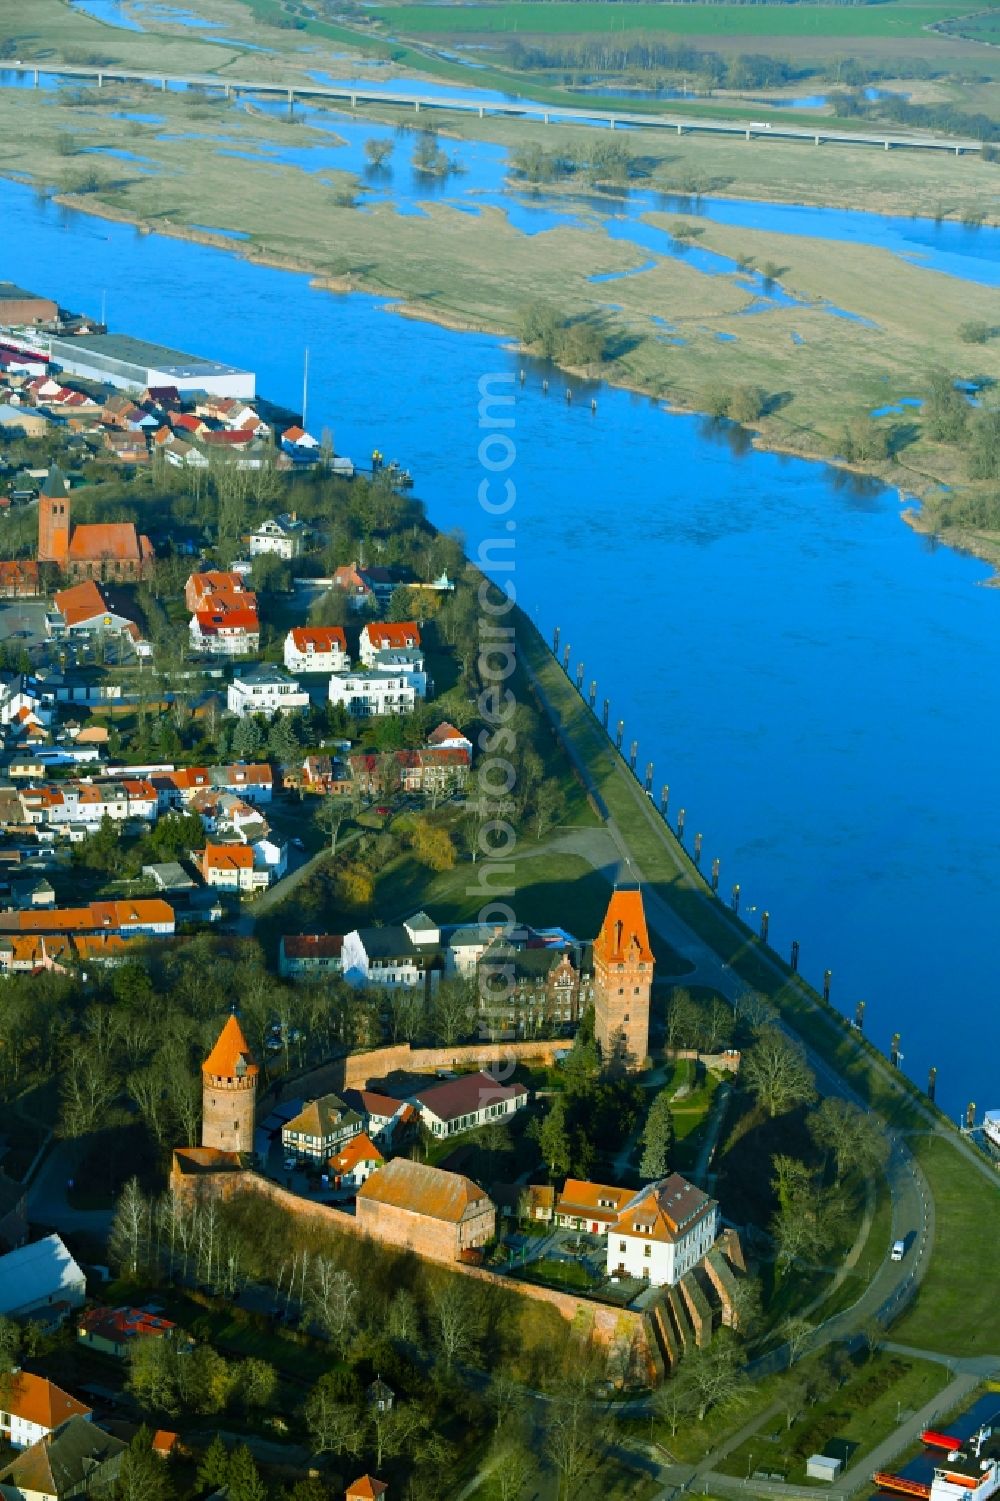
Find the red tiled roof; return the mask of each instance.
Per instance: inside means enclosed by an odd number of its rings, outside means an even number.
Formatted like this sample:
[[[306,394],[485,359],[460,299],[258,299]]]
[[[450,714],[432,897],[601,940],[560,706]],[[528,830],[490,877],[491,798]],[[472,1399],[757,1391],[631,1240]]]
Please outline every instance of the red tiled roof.
[[[394,650],[405,649],[411,641],[419,647],[421,643],[420,630],[415,622],[380,622],[367,625],[365,629],[369,643],[373,648]]]
[[[227,1078],[236,1078],[237,1067],[241,1060],[245,1064],[247,1076],[254,1076],[258,1071],[242,1029],[235,1015],[231,1015],[227,1020],[209,1056],[202,1065],[204,1074]]]
[[[506,1085],[499,1082],[485,1070],[436,1083],[414,1095],[416,1101],[430,1110],[441,1120],[449,1120],[476,1113],[489,1105],[522,1098],[527,1095],[527,1089],[521,1084]]]
[[[340,627],[293,627],[290,632],[294,646],[300,653],[311,649],[317,652],[330,652],[336,649],[346,653],[347,647],[344,630]]]
[[[365,1132],[364,1131],[350,1140],[340,1153],[330,1159],[330,1168],[333,1173],[342,1175],[350,1172],[361,1163],[371,1161],[381,1164],[384,1159]]]
[[[593,944],[594,958],[607,964],[625,962],[628,958],[653,963],[653,955],[650,947],[641,892],[636,889],[614,891],[599,933]]]
[[[69,549],[70,561],[86,561],[107,558],[123,561],[139,562],[141,558],[140,542],[135,525],[129,521],[120,523],[86,524],[78,525],[74,528]]]
[[[92,1411],[47,1379],[20,1370],[11,1377],[4,1393],[3,1406],[6,1411],[26,1422],[37,1425],[50,1431],[67,1419],[75,1415],[86,1416]]]
[[[219,610],[200,610],[195,612],[202,635],[212,635],[220,630],[231,631],[255,632],[259,630],[259,619],[256,609],[248,608],[235,608]]]
[[[110,616],[116,613],[106,599],[99,585],[94,580],[87,580],[64,590],[58,591],[54,596],[55,607],[71,627],[100,616]]]
[[[338,958],[342,952],[343,936],[330,934],[301,934],[297,935],[283,935],[282,944],[285,957],[289,959],[316,958]]]
[[[365,1474],[354,1482],[348,1489],[346,1493],[346,1501],[378,1501],[388,1489],[387,1484]]]
[[[488,1197],[478,1185],[463,1175],[404,1158],[395,1158],[369,1178],[359,1191],[357,1199],[389,1205],[431,1218],[457,1224],[471,1207],[489,1205]]]
[[[202,864],[205,869],[252,869],[254,859],[252,850],[245,844],[207,844],[202,857]]]

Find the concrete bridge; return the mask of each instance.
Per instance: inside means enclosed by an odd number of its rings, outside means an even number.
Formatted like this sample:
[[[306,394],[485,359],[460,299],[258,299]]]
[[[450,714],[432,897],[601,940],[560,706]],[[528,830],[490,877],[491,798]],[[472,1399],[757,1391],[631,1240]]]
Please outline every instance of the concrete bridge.
[[[32,76],[37,87],[42,75],[96,82],[99,88],[106,82],[141,82],[165,91],[172,86],[188,86],[222,92],[228,97],[261,95],[285,99],[292,108],[296,99],[318,99],[355,108],[363,104],[391,105],[421,111],[440,111],[524,118],[550,123],[580,123],[619,127],[667,130],[677,134],[698,133],[743,137],[747,140],[762,139],[799,140],[817,145],[832,144],[945,152],[957,155],[982,152],[981,141],[924,134],[895,134],[877,130],[833,131],[776,121],[763,122],[664,115],[573,106],[551,106],[519,101],[481,102],[464,95],[430,98],[408,91],[393,92],[303,83],[291,85],[221,77],[214,74],[174,75],[120,67],[4,61],[0,70]]]

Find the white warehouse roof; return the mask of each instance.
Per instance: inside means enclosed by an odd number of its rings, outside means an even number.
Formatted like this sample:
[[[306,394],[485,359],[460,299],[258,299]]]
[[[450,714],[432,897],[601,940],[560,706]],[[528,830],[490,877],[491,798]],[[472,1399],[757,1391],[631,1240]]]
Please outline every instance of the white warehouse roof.
[[[22,1308],[29,1308],[59,1294],[81,1293],[85,1286],[85,1275],[58,1235],[54,1234],[39,1241],[22,1247],[0,1258],[0,1314],[11,1314]]]

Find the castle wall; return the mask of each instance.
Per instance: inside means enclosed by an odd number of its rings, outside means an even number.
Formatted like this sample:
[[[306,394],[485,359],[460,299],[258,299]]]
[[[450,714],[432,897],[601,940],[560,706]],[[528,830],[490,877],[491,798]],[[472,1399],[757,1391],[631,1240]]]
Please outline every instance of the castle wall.
[[[253,1153],[256,1096],[255,1079],[211,1082],[206,1078],[203,1083],[202,1146],[237,1153]]]

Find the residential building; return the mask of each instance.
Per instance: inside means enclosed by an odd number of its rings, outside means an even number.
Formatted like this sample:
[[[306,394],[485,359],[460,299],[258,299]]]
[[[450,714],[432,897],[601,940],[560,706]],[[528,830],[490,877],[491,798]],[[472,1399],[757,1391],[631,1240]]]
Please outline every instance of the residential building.
[[[377,1170],[383,1166],[385,1160],[366,1133],[362,1131],[346,1143],[329,1161],[329,1172],[335,1187],[358,1189]]]
[[[156,819],[159,806],[157,791],[149,780],[132,778],[121,781],[70,780],[23,787],[18,794],[23,822],[38,827],[64,828],[68,826],[85,826],[91,833],[106,817],[119,824],[131,819],[150,823]]]
[[[357,1193],[355,1216],[361,1230],[378,1241],[402,1247],[433,1260],[453,1262],[475,1256],[495,1236],[496,1211],[485,1191],[468,1177],[398,1156],[370,1176]]]
[[[427,746],[445,749],[464,749],[471,759],[473,748],[473,744],[462,732],[449,722],[445,721],[438,725],[427,737]]]
[[[284,664],[291,673],[329,673],[349,670],[350,663],[345,634],[342,627],[317,627],[302,626],[294,627],[287,633],[284,644]]]
[[[361,631],[359,647],[360,660],[365,667],[372,667],[379,653],[390,651],[419,650],[421,646],[420,630],[415,621],[401,622],[369,622]]]
[[[320,1164],[338,1153],[345,1143],[362,1132],[363,1122],[357,1113],[350,1109],[340,1097],[332,1093],[305,1104],[301,1112],[282,1126],[282,1144],[285,1151],[302,1159]]]
[[[283,978],[294,979],[317,980],[341,975],[342,936],[329,934],[301,934],[297,935],[283,935],[279,942],[279,973]]]
[[[171,1321],[145,1309],[123,1306],[115,1308],[95,1307],[85,1310],[77,1319],[77,1337],[79,1342],[87,1347],[123,1360],[127,1358],[136,1343],[149,1339],[161,1338],[176,1332],[177,1326]]]
[[[202,655],[233,657],[255,655],[259,649],[260,625],[256,609],[199,610],[190,617],[189,626],[191,650]]]
[[[521,1084],[503,1084],[487,1071],[461,1075],[433,1084],[413,1095],[412,1100],[425,1127],[436,1137],[450,1136],[510,1117],[528,1103],[528,1090]]]
[[[429,684],[422,651],[415,648],[392,650],[388,649],[377,652],[371,665],[374,672],[404,676],[419,698],[423,699],[427,696]]]
[[[501,936],[494,938],[482,952],[477,964],[480,1010],[492,1033],[528,1037],[574,1028],[593,997],[593,984],[588,961],[582,957],[580,944],[548,944],[533,934],[518,943]]]
[[[642,1067],[648,1053],[649,1020],[654,958],[649,941],[641,892],[637,889],[616,889],[613,893],[600,931],[593,945],[595,1017],[595,1037],[599,1045],[604,1066],[608,1071],[634,1071]]]
[[[345,1501],[384,1501],[388,1488],[388,1484],[366,1474],[353,1482],[347,1489],[345,1496]]]
[[[0,598],[25,598],[36,597],[41,593],[38,564],[34,559],[0,561]]]
[[[22,1246],[0,1257],[0,1314],[11,1318],[48,1317],[61,1320],[65,1313],[84,1304],[86,1293],[86,1276],[56,1233],[41,1240]]]
[[[0,1171],[0,1251],[8,1251],[23,1245],[27,1238],[28,1230],[27,1207],[27,1187]]]
[[[310,755],[304,759],[302,769],[302,780],[305,786],[316,792],[333,795],[348,795],[355,789],[350,767],[328,755]]]
[[[174,910],[160,898],[112,901],[94,901],[84,907],[70,908],[34,909],[16,912],[0,911],[0,933],[12,933],[41,935],[99,933],[114,934],[126,937],[147,937],[172,936],[175,930]]]
[[[400,784],[403,791],[445,797],[462,790],[467,784],[470,768],[470,753],[461,747],[426,747],[422,749],[395,752],[395,759],[399,768]]]
[[[75,1416],[90,1420],[93,1411],[44,1377],[19,1370],[9,1375],[0,1394],[0,1435],[15,1449],[22,1450],[45,1438],[62,1423]]]
[[[375,1143],[387,1149],[394,1149],[405,1132],[417,1124],[419,1117],[414,1106],[407,1101],[366,1089],[347,1089],[343,1091],[344,1102],[364,1119],[367,1136]]]
[[[8,1495],[28,1501],[63,1501],[85,1495],[110,1493],[119,1475],[126,1443],[78,1415],[70,1418],[43,1439],[26,1449],[11,1463],[0,1470],[0,1495]]]
[[[616,1222],[619,1214],[633,1196],[634,1190],[567,1178],[562,1189],[556,1197],[554,1212],[555,1223],[562,1227],[594,1234],[605,1234]]]
[[[233,680],[228,686],[227,701],[229,711],[241,719],[249,714],[262,714],[269,718],[275,715],[303,711],[309,707],[310,699],[298,682],[280,669],[262,665]]]
[[[397,675],[371,670],[356,669],[350,672],[335,673],[330,677],[328,695],[330,703],[342,705],[352,717],[362,718],[390,715],[409,714],[414,711],[419,695],[406,674]]]
[[[281,433],[280,441],[283,451],[299,461],[313,462],[318,458],[320,445],[317,439],[297,424],[293,424]]]
[[[288,560],[298,557],[302,553],[309,530],[304,522],[292,511],[269,519],[261,523],[248,539],[248,550],[251,557],[269,554]]]
[[[253,1153],[256,1093],[259,1071],[236,1015],[231,1015],[227,1020],[212,1051],[202,1066],[203,1096],[202,1127],[202,1147],[230,1153]]]
[[[227,766],[180,768],[152,773],[151,779],[158,792],[161,808],[186,808],[204,792],[237,794],[244,802],[258,805],[270,803],[273,794],[274,774],[269,763],[235,763]]]
[[[674,1285],[708,1253],[719,1234],[719,1205],[677,1173],[635,1192],[619,1210],[613,1225],[608,1227],[607,1268],[609,1276],[626,1275],[656,1285]]]
[[[339,567],[334,572],[332,586],[346,593],[352,610],[357,611],[368,609],[373,610],[378,606],[374,588],[356,563]]]
[[[344,936],[342,950],[342,967],[345,980],[354,985],[375,985],[393,988],[431,988],[443,966],[440,950],[441,930],[423,913],[418,913],[402,924],[353,930]]]
[[[268,883],[266,879],[259,883],[254,867],[253,851],[249,846],[240,843],[224,844],[209,844],[202,850],[193,852],[192,858],[206,885],[236,892],[251,892],[266,888]]]
[[[257,609],[257,596],[248,586],[242,572],[212,570],[190,574],[185,586],[185,604],[191,615],[201,611],[216,611]]]

